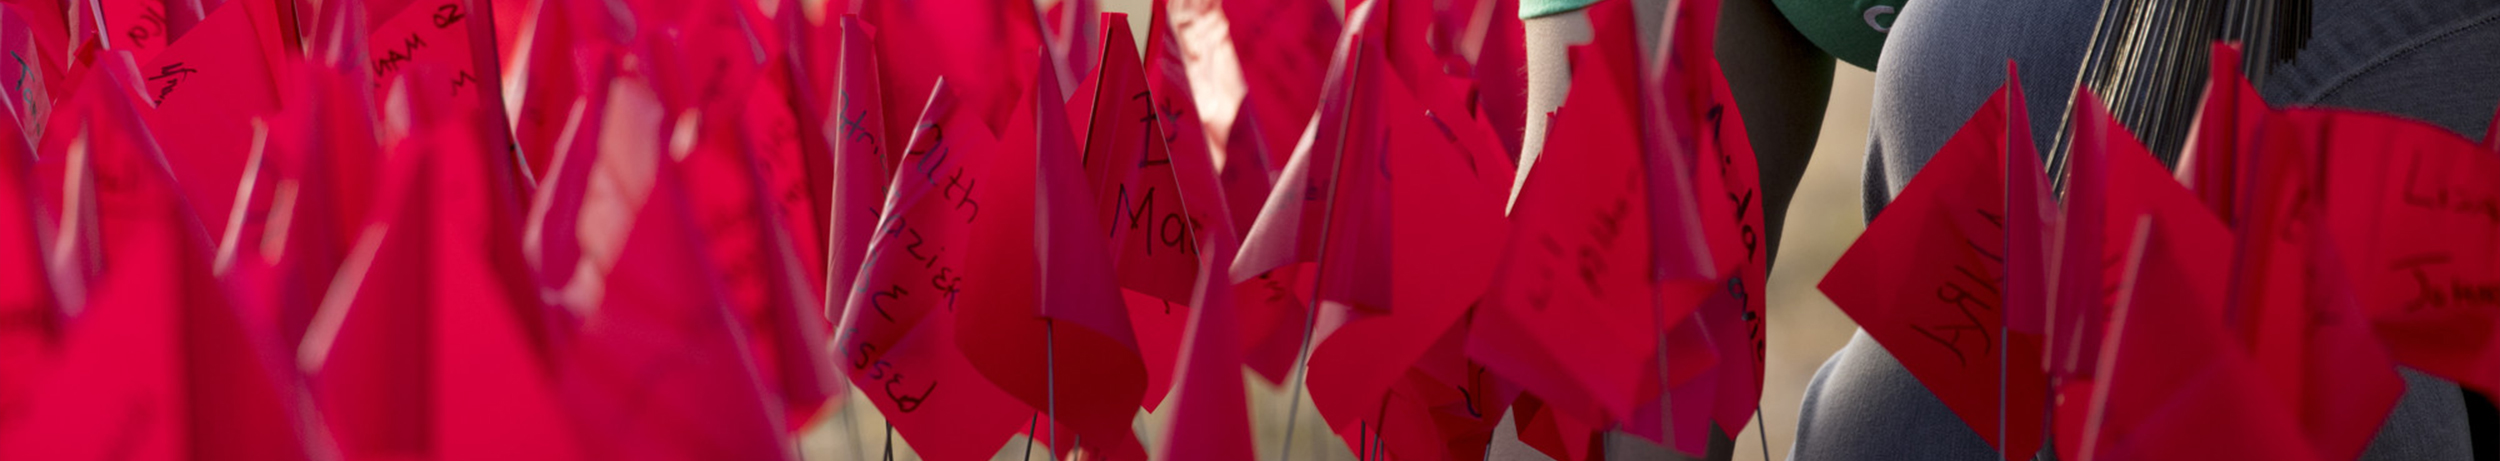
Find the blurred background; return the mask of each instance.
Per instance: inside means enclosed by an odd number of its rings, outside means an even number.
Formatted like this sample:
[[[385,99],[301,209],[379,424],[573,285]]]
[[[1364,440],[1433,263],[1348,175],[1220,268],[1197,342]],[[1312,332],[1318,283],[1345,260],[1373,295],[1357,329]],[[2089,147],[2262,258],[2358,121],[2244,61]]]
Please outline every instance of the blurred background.
[[[1768,278],[1769,352],[1760,422],[1746,428],[1737,438],[1736,460],[1784,460],[1795,431],[1795,418],[1808,380],[1823,361],[1848,341],[1856,326],[1814,287],[1864,227],[1859,179],[1863,167],[1873,73],[1843,63],[1837,66],[1830,102],[1811,163],[1790,210],[1774,269]],[[884,460],[890,446],[894,461],[919,460],[901,438],[890,436],[879,413],[862,402],[822,414],[802,439],[802,454],[809,460]],[[1261,459],[1274,459],[1287,427],[1289,388],[1274,387],[1245,374]],[[1300,421],[1294,425],[1295,460],[1356,460],[1344,442],[1324,429],[1306,394],[1298,403]],[[1132,30],[1145,30],[1149,0],[1103,0],[1104,11],[1128,13]],[[1141,413],[1136,426],[1148,447],[1157,446],[1163,422],[1161,415]],[[1011,440],[993,459],[1000,461],[1024,459],[1025,438]],[[1322,444],[1327,458],[1309,459],[1311,443]],[[1046,452],[1032,459],[1049,458]]]

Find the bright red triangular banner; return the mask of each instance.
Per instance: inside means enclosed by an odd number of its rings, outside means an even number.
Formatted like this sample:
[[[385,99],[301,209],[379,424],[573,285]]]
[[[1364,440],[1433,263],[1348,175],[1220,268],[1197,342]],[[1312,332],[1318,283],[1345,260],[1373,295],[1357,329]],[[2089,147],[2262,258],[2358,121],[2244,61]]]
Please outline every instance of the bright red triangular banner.
[[[350,254],[322,325],[316,327],[307,361],[332,434],[348,459],[432,458],[439,459],[577,459],[583,454],[570,415],[559,404],[555,378],[554,308],[541,302],[520,258],[520,211],[506,199],[512,193],[506,154],[478,149],[467,117],[438,117],[417,136],[397,146],[376,218]],[[448,93],[447,85],[434,84],[429,92],[438,96]]]
[[[258,27],[241,7],[216,14],[180,42],[159,50],[163,52],[140,67],[141,85],[155,110],[144,112],[168,152],[167,159],[188,201],[208,216],[224,217],[231,208],[254,142],[251,118],[276,112],[279,102],[268,58],[254,42]],[[210,235],[222,235],[227,224],[222,218],[203,221]],[[134,3],[146,0],[125,0],[119,3]]]
[[[145,109],[135,91],[141,78],[127,68],[109,68],[92,76],[89,108],[79,109],[78,147],[56,161],[68,163],[66,183],[78,189],[70,205],[92,216],[81,218],[99,240],[99,277],[62,346],[59,367],[35,390],[37,398],[0,432],[0,456],[11,459],[270,460],[308,459],[309,446],[293,384],[276,352],[251,335],[210,272],[210,245],[138,113]]]
[[[1112,267],[1112,258],[1099,236],[1105,233],[1088,218],[1096,217],[1074,142],[1057,101],[1058,85],[1045,56],[1035,82],[1010,121],[986,175],[948,180],[945,197],[970,205],[967,220],[980,220],[970,230],[964,271],[939,275],[952,283],[972,279],[978,286],[963,286],[956,323],[963,353],[991,382],[1069,430],[1045,435],[1054,450],[1067,451],[1071,447],[1120,460],[1145,457],[1130,427],[1145,390],[1146,373]]]
[[[869,242],[860,275],[852,287],[839,289],[850,297],[836,332],[834,346],[845,374],[923,458],[944,461],[989,459],[1005,441],[1031,421],[1037,411],[997,387],[972,366],[959,348],[958,308],[969,306],[956,302],[968,262],[969,230],[980,216],[964,190],[938,190],[948,178],[977,179],[999,153],[998,144],[975,114],[957,110],[949,86],[941,81],[924,99],[923,112],[911,126],[917,127],[881,210],[888,210]]]
[[[1819,289],[1891,353],[1915,377],[1984,440],[2010,456],[2037,452],[2041,444],[2039,427],[2048,385],[2034,358],[2042,356],[2038,336],[2005,334],[2002,291],[2005,245],[2003,176],[2002,157],[2009,90],[1991,97],[1875,219],[1819,285]],[[2000,401],[2005,402],[2004,418],[1999,419]]]

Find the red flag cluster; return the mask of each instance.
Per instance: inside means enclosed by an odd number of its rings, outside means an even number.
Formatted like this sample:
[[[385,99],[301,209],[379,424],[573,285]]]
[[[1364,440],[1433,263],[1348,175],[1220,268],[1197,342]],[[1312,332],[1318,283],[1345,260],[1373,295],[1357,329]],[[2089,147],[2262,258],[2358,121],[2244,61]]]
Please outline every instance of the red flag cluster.
[[[2500,274],[2489,237],[2500,233],[2488,210],[2500,192],[2475,179],[2500,172],[2500,156],[2437,126],[2387,116],[2325,109],[2269,109],[2237,70],[2237,49],[2217,44],[2205,107],[2176,180],[2087,91],[2075,95],[2062,196],[2053,202],[2033,144],[2021,89],[2011,81],[1970,119],[1837,264],[1821,288],[1976,432],[2012,458],[2028,457],[2049,442],[2063,459],[2121,459],[2201,453],[2214,457],[2351,459],[2373,439],[2404,387],[2395,366],[2406,365],[2490,393],[2500,366],[2500,305],[2475,301],[2476,286]]]
[[[1516,415],[1522,440],[1559,459],[1600,459],[1607,430],[1700,454],[1712,430],[1740,432],[1759,399],[1765,353],[1762,219],[1752,146],[1711,51],[1716,1],[1678,1],[1654,49],[1643,50],[1629,1],[1592,6],[1595,40],[1571,51],[1573,83],[1538,165],[1519,165],[1521,59],[1512,1],[1366,0],[1343,14],[1312,1],[1155,2],[1142,35],[1086,0],[1054,3],[563,0],[298,1],[23,0],[0,5],[0,47],[21,63],[0,85],[10,125],[0,160],[0,459],[793,459],[795,434],[836,404],[877,411],[927,460],[987,459],[1016,434],[1086,459],[1244,459],[1253,453],[1242,370],[1310,394],[1328,428],[1369,459],[1479,459],[1504,413]],[[2400,388],[2391,366],[2402,363],[2487,391],[2500,390],[2493,284],[2497,158],[2433,127],[2368,114],[2264,108],[2245,87],[2219,85],[2182,188],[2084,94],[2063,200],[2051,200],[2016,87],[1994,98],[1871,229],[1823,287],[1966,421],[2013,454],[2036,450],[2045,424],[2071,457],[2116,456],[2183,443],[2178,428],[2307,442],[2231,448],[2333,458],[2356,454]],[[1135,433],[1140,410],[1176,414],[1167,435]]]

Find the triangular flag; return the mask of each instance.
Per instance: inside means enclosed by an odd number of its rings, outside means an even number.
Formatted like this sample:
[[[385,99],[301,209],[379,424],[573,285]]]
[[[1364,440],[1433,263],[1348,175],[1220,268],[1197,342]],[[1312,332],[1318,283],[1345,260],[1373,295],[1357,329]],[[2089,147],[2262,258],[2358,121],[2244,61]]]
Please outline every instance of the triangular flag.
[[[847,291],[859,275],[869,241],[879,222],[887,185],[897,169],[901,150],[889,143],[906,141],[886,138],[882,90],[877,79],[877,58],[868,27],[857,15],[843,15],[837,23],[842,36],[833,105],[825,130],[836,136],[831,146],[834,182],[828,216],[827,265],[827,319],[842,319],[850,295]]]
[[[1241,376],[1243,365],[1240,346],[1237,307],[1241,304],[1224,269],[1230,259],[1218,254],[1206,259],[1193,300],[1185,348],[1181,358],[1181,377],[1176,380],[1174,396],[1168,411],[1173,416],[1155,458],[1169,460],[1250,461],[1254,454],[1252,421]]]
[[[2311,118],[2307,123],[2278,118],[2267,127],[2264,154],[2256,157],[2249,213],[2240,217],[2240,245],[2227,319],[2252,355],[2263,378],[2299,416],[2303,433],[2320,458],[2341,459],[2357,456],[2372,439],[2405,389],[2386,350],[2370,331],[2353,294],[2352,281],[2338,273],[2341,258],[2320,222],[2330,208],[2316,197],[2333,196],[2346,186],[2329,173],[2331,146],[2312,143],[2318,133],[2333,133],[2332,122]]]
[[[553,307],[541,302],[520,258],[520,211],[509,201],[511,182],[495,178],[509,173],[508,155],[479,148],[467,115],[485,109],[467,105],[449,117],[435,116],[418,135],[397,146],[377,217],[364,231],[326,304],[323,323],[315,328],[304,358],[331,431],[347,459],[578,459],[583,449],[555,388],[555,339],[552,335]],[[445,98],[448,84],[417,83],[422,93]]]
[[[2060,413],[2083,413],[2083,427],[2058,434],[2062,459],[2138,459],[2176,455],[2209,458],[2305,459],[2315,457],[2294,423],[2296,416],[2275,401],[2260,372],[2223,323],[2223,294],[2215,288],[2226,284],[2228,233],[2210,218],[2191,217],[2187,223],[2147,217],[2137,221],[2120,282],[2120,302],[2112,314],[2108,339],[2101,343],[2089,399],[2070,399],[2061,405]]]
[[[135,91],[140,77],[126,67],[108,67],[88,84],[93,101],[66,159],[69,184],[77,186],[76,207],[91,210],[102,244],[100,280],[68,335],[57,369],[36,390],[36,400],[0,432],[0,456],[10,459],[271,460],[307,459],[308,446],[293,386],[266,343],[251,337],[210,272],[210,246],[137,112],[143,109]]]
[[[1045,56],[1037,80],[1010,121],[986,175],[948,183],[948,198],[978,204],[965,261],[968,268],[949,280],[973,280],[977,285],[963,287],[956,321],[961,349],[978,370],[1003,390],[1072,430],[1074,434],[1052,431],[1050,447],[1064,451],[1071,447],[1122,459],[1145,456],[1130,427],[1145,390],[1146,373],[1112,267],[1111,256],[1099,237],[1105,233],[1088,218],[1096,217],[1075,146],[1057,100],[1058,86]]]
[[[892,210],[879,221],[854,286],[836,288],[849,297],[833,342],[842,368],[851,381],[923,458],[944,461],[988,459],[1038,411],[997,387],[972,366],[959,349],[958,309],[971,307],[957,301],[968,262],[969,230],[981,216],[965,190],[937,191],[947,178],[978,179],[1000,147],[976,115],[956,108],[948,85],[939,81],[927,96],[903,164],[881,209]],[[1002,199],[991,199],[991,206],[1001,206]]]
[[[802,208],[797,215],[777,213],[778,200],[789,196],[769,193],[763,159],[733,116],[702,120],[689,152],[678,153],[677,166],[687,179],[689,202],[701,227],[714,265],[722,269],[724,291],[743,327],[766,388],[776,393],[792,430],[809,422],[837,385],[827,358],[821,356],[825,324],[819,301],[800,260],[803,253],[794,248],[799,237],[787,233],[786,219],[811,219]],[[705,112],[751,113],[739,106],[747,101],[712,104]],[[780,168],[777,172],[798,172],[793,168]],[[766,110],[787,110],[769,105]]]
[[[2178,175],[2180,181],[2195,190],[2198,198],[2227,224],[2236,224],[2240,205],[2239,198],[2248,185],[2250,172],[2243,171],[2250,162],[2244,158],[2255,153],[2259,130],[2270,110],[2261,96],[2240,70],[2241,54],[2236,46],[2226,43],[2215,43],[2210,61],[2209,81],[2197,121],[2191,132],[2192,142],[2187,144],[2181,157]]]
[[[242,8],[216,13],[183,41],[161,50],[162,55],[140,67],[143,85],[156,110],[146,112],[168,152],[167,159],[188,200],[195,208],[222,217],[232,207],[247,159],[253,147],[252,117],[275,113],[279,103],[267,59],[254,44],[256,26]],[[223,220],[206,220],[209,235],[223,235],[226,224]],[[127,0],[120,3],[138,3],[146,0]]]
[[[1660,309],[1654,278],[1650,182],[1655,180],[1643,166],[1639,114],[1634,108],[1629,6],[1599,6],[1626,11],[1595,16],[1614,20],[1598,24],[1597,43],[1574,48],[1573,94],[1553,116],[1558,122],[1545,151],[1573,153],[1542,160],[1536,174],[1526,176],[1513,200],[1510,239],[1505,247],[1501,270],[1483,308],[1488,320],[1475,325],[1468,354],[1540,397],[1544,405],[1577,421],[1600,425],[1630,419],[1634,409],[1662,394],[1655,355],[1662,335],[1696,306],[1689,302]],[[1674,360],[1670,365],[1685,379],[1710,365],[1690,360]],[[1699,294],[1718,285],[1706,280],[1684,290]]]
[[[397,11],[382,9],[368,10],[371,30],[367,45],[373,81],[383,85],[392,82],[405,70],[418,66],[439,67],[443,71],[429,77],[444,81],[451,90],[449,101],[471,102],[480,107],[497,109],[477,112],[468,122],[478,124],[479,142],[489,151],[511,151],[510,125],[501,109],[505,106],[501,62],[496,53],[494,9],[484,0],[438,0],[421,2],[404,0],[399,2],[374,1],[385,8],[397,6]],[[355,0],[337,0],[332,3],[346,3]]]
[[[15,319],[0,325],[0,428],[5,428],[20,409],[31,403],[32,390],[49,369],[62,343],[67,318],[52,288],[53,281],[46,268],[42,240],[36,223],[40,212],[32,172],[35,160],[31,146],[22,131],[0,130],[0,162],[0,318]]]
[[[2488,394],[2500,391],[2500,335],[2500,307],[2478,294],[2500,264],[2500,250],[2487,239],[2500,227],[2490,204],[2500,203],[2500,188],[2478,178],[2500,171],[2500,159],[2447,129],[2422,122],[2366,113],[2301,109],[2293,119],[2324,118],[2323,126],[2281,128],[2301,134],[2290,143],[2319,143],[2326,152],[2369,152],[2373,155],[2327,155],[2326,178],[2333,193],[2325,194],[2327,221],[2344,255],[2355,293],[2380,339],[2401,363]]]
[[[1470,249],[1495,248],[1507,239],[1498,194],[1481,186],[1466,159],[1446,138],[1418,102],[1408,97],[1395,74],[1378,72],[1375,113],[1383,126],[1377,155],[1384,164],[1372,169],[1346,168],[1340,174],[1374,176],[1377,189],[1386,189],[1386,221],[1367,224],[1388,229],[1350,229],[1350,233],[1387,233],[1389,295],[1397,307],[1384,313],[1337,304],[1324,305],[1318,317],[1332,327],[1314,343],[1306,376],[1315,405],[1337,433],[1348,440],[1362,440],[1366,426],[1387,445],[1381,449],[1398,458],[1430,456],[1444,448],[1422,395],[1396,392],[1413,367],[1433,350],[1458,348],[1444,340],[1493,282],[1499,255]],[[1367,54],[1366,70],[1387,68],[1380,55]],[[1460,373],[1444,373],[1437,387],[1456,384]],[[1340,185],[1357,183],[1353,176],[1340,176]],[[1444,365],[1455,364],[1456,354],[1444,355]]]
[[[1991,97],[1875,219],[1817,287],[1884,347],[1981,438],[2011,457],[2037,452],[2041,444],[2039,427],[2048,385],[2035,360],[2042,355],[2039,337],[2023,334],[2005,335],[2002,290],[2005,245],[2003,168],[1997,160],[2009,131],[2004,127],[2007,91]]]
[[[328,137],[318,128],[322,121],[310,96],[292,110],[278,115],[273,125],[257,126],[240,190],[236,191],[235,209],[213,215],[226,223],[227,231],[220,236],[216,269],[232,290],[250,322],[276,339],[281,348],[292,350],[302,340],[354,237],[337,226],[356,224],[336,217],[344,211],[336,204],[345,197],[363,198],[362,194],[340,193],[348,187],[337,181],[368,177],[338,174],[331,162],[350,153],[326,151],[320,141]]]
[[[579,434],[600,458],[651,459],[727,458],[744,459],[794,459],[793,447],[782,437],[781,412],[764,395],[742,334],[719,287],[719,275],[707,257],[676,167],[658,147],[663,145],[659,96],[639,74],[626,74],[613,90],[597,159],[587,185],[594,193],[582,210],[583,277],[577,277],[566,301],[585,314],[573,345],[562,362],[564,397],[581,424]]]
[[[1237,0],[1221,2],[1223,14],[1231,24],[1229,31],[1247,91],[1237,120],[1257,119],[1246,127],[1236,124],[1231,137],[1256,136],[1255,142],[1275,150],[1291,147],[1320,108],[1328,105],[1322,102],[1323,82],[1329,79],[1332,60],[1326,50],[1332,49],[1344,26],[1339,13],[1320,3],[1289,0]],[[1284,168],[1288,156],[1270,156],[1262,167],[1272,172]],[[1236,269],[1232,272],[1237,278],[1256,274]]]

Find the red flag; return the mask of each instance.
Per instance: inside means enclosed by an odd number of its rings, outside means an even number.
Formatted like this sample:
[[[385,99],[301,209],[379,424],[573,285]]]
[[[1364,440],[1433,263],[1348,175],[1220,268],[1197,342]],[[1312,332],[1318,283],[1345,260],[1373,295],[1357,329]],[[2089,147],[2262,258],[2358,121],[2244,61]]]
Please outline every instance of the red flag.
[[[1045,410],[1056,423],[1070,426],[1074,434],[1052,431],[1050,447],[1064,451],[1074,447],[1123,459],[1145,456],[1129,427],[1145,390],[1146,372],[1113,274],[1111,256],[1098,237],[1104,233],[1087,218],[1094,217],[1076,148],[1056,99],[1058,85],[1045,60],[1023,106],[1013,115],[988,172],[979,182],[949,180],[947,193],[983,212],[967,218],[985,220],[971,229],[967,271],[959,277],[980,285],[964,287],[956,324],[963,353],[989,380],[1030,407]],[[986,186],[977,191],[1005,191],[1003,195],[977,195],[975,184]]]
[[[89,213],[102,242],[100,281],[67,336],[58,367],[36,390],[36,399],[5,429],[0,429],[0,456],[10,459],[279,460],[308,458],[295,397],[274,352],[248,334],[209,270],[210,247],[140,117],[137,90],[140,78],[126,68],[108,68],[91,83],[91,108],[78,110],[86,122],[66,159],[69,184],[78,186],[73,205]]]
[[[7,102],[14,127],[20,130],[19,139],[33,139],[40,136],[43,122],[51,118],[54,94],[60,78],[59,57],[67,52],[61,36],[62,23],[58,0],[44,0],[0,5],[0,50],[8,54],[10,61],[0,62],[0,81],[6,81],[5,93],[0,95]]]
[[[300,343],[355,236],[337,226],[360,226],[361,216],[355,221],[340,219],[340,198],[363,195],[339,193],[347,188],[340,179],[369,179],[371,175],[342,175],[330,162],[362,152],[335,152],[324,150],[321,113],[315,108],[317,91],[303,91],[296,109],[279,115],[274,126],[257,126],[234,210],[216,216],[228,226],[219,243],[215,268],[229,286],[250,324],[276,340],[281,348],[292,350]]]
[[[1716,176],[1725,188],[1723,196],[1708,190],[1696,190],[1698,200],[1726,200],[1727,223],[1733,223],[1731,238],[1742,252],[1720,264],[1734,263],[1722,274],[1727,278],[1695,311],[1719,353],[1718,367],[1711,370],[1719,379],[1708,419],[1729,434],[1739,433],[1758,408],[1767,356],[1767,275],[1769,243],[1763,236],[1764,218],[1757,160],[1734,97],[1714,60],[1696,75],[1685,75],[1687,82],[1706,76],[1711,89],[1710,103],[1695,130],[1706,134],[1700,137],[1701,168],[1696,174]],[[1676,50],[1689,54],[1710,52],[1685,36]],[[1709,20],[1691,10],[1679,14],[1679,19]],[[1677,443],[1706,442],[1706,437],[1677,437]],[[1697,422],[1677,425],[1681,428],[1702,426]],[[1679,412],[1699,405],[1677,406]],[[1688,453],[1704,452],[1687,448]]]
[[[890,145],[885,126],[882,90],[878,82],[876,49],[866,25],[857,15],[844,15],[838,22],[842,35],[832,128],[837,138],[832,145],[835,186],[829,207],[828,270],[826,318],[842,319],[851,293],[847,293],[859,275],[864,256],[884,204],[885,188],[899,165],[900,150]]]
[[[505,106],[499,77],[503,74],[495,40],[495,8],[486,5],[487,0],[402,0],[397,2],[376,1],[386,9],[368,10],[371,29],[367,55],[374,82],[387,84],[395,81],[404,70],[418,65],[443,68],[442,73],[430,77],[445,81],[450,89],[449,101],[473,102],[476,106],[493,109],[475,112],[468,122],[478,124],[479,141],[488,152],[511,151],[512,141],[507,134],[511,126],[501,109]],[[520,163],[516,154],[509,160]],[[334,0],[343,4],[349,0]]]
[[[2327,154],[2326,219],[2349,264],[2345,270],[2379,338],[2399,362],[2487,393],[2500,392],[2500,305],[2479,294],[2496,281],[2492,275],[2500,270],[2500,248],[2488,239],[2500,228],[2491,204],[2500,203],[2500,188],[2476,178],[2500,173],[2500,160],[2463,137],[2438,126],[2376,114],[2303,109],[2293,119],[2324,119],[2321,123],[2284,128],[2299,137],[2289,142],[2322,144]],[[2340,155],[2347,152],[2364,152],[2370,155]]]
[[[1247,92],[1236,120],[1257,119],[1247,127],[1236,124],[1232,136],[1256,136],[1256,142],[1273,150],[1293,146],[1318,109],[1329,105],[1322,103],[1323,83],[1337,72],[1331,72],[1331,61],[1323,60],[1344,28],[1339,13],[1321,3],[1292,0],[1235,0],[1222,2],[1223,15],[1229,20],[1233,50],[1237,53]],[[1263,167],[1272,172],[1284,168],[1289,158],[1270,156]],[[1236,276],[1250,276],[1256,272],[1233,271]]]
[[[582,424],[580,434],[598,457],[641,459],[731,458],[740,459],[795,459],[781,433],[781,414],[765,397],[712,265],[707,259],[676,169],[661,150],[659,95],[635,74],[627,74],[612,94],[598,156],[587,186],[594,193],[582,208],[583,277],[577,277],[566,301],[585,314],[576,341],[563,363],[565,395]]]
[[[2227,224],[2235,224],[2238,220],[2239,197],[2244,194],[2253,173],[2244,170],[2251,163],[2244,157],[2253,154],[2257,147],[2259,130],[2270,110],[2262,98],[2240,70],[2241,54],[2237,47],[2227,43],[2215,43],[2205,99],[2191,137],[2196,141],[2188,143],[2179,162],[2179,181],[2195,190],[2198,198]]]
[[[253,146],[250,118],[276,112],[278,103],[269,63],[253,43],[257,26],[240,8],[214,15],[184,41],[161,50],[164,54],[140,67],[144,88],[156,109],[145,113],[168,149],[167,159],[188,201],[211,216],[225,216],[233,206],[244,166]],[[208,235],[222,235],[227,224],[222,220],[206,220]]]
[[[479,110],[471,105],[451,117],[433,116],[422,132],[396,147],[378,215],[350,256],[305,356],[327,421],[349,459],[427,458],[438,459],[577,459],[582,455],[571,417],[560,405],[554,378],[553,307],[541,302],[523,264],[518,244],[520,212],[508,199],[513,183],[507,155],[479,148],[465,114]],[[447,83],[415,83],[436,98],[448,97]]]
[[[1380,36],[1357,31],[1342,36],[1330,68],[1325,101],[1267,199],[1229,272],[1242,279],[1300,263],[1311,263],[1316,276],[1316,302],[1346,304],[1359,309],[1385,312],[1389,307],[1387,226],[1370,221],[1383,218],[1387,188],[1374,186],[1385,159],[1388,139],[1378,99],[1382,92],[1397,91],[1393,69],[1387,68]],[[1307,343],[1316,343],[1319,336],[1306,331]]]
[[[975,370],[959,349],[957,308],[971,305],[955,302],[968,264],[969,228],[980,215],[962,180],[979,178],[999,147],[975,113],[956,110],[949,86],[941,81],[927,96],[924,111],[911,126],[918,127],[882,208],[891,212],[883,216],[868,246],[859,278],[852,287],[840,289],[850,298],[834,342],[848,377],[924,458],[941,461],[987,459],[1028,421],[1033,410]],[[939,189],[951,177],[959,188]],[[1004,200],[993,199],[990,206],[1003,206]]]
[[[32,175],[35,157],[23,131],[0,129],[0,317],[9,320],[0,322],[0,427],[5,427],[31,400],[33,388],[49,368],[62,342],[67,316],[55,296],[36,222],[40,212]]]
[[[1632,46],[1628,5],[1600,7],[1627,10],[1599,16],[1597,42],[1574,49],[1573,95],[1554,116],[1559,122],[1546,150],[1573,153],[1548,159],[1523,184],[1512,205],[1512,228],[1501,271],[1484,307],[1490,321],[1475,326],[1468,354],[1521,386],[1560,413],[1576,420],[1600,425],[1629,419],[1635,409],[1661,395],[1656,356],[1660,336],[1696,306],[1690,302],[1658,307],[1660,286],[1652,284],[1655,264],[1650,182],[1657,180],[1643,166],[1638,112],[1634,112],[1634,69],[1628,68]],[[1678,382],[1709,366],[1708,360],[1672,360]],[[1678,290],[1699,293],[1717,287],[1716,280],[1687,283]]]
[[[1423,390],[1463,383],[1460,370],[1445,370],[1427,386],[1400,388],[1418,362],[1439,345],[1445,350],[1457,348],[1449,334],[1494,280],[1498,255],[1474,250],[1497,247],[1506,239],[1499,194],[1482,186],[1459,150],[1449,144],[1418,102],[1406,97],[1395,74],[1379,73],[1376,115],[1381,118],[1380,167],[1340,170],[1339,185],[1358,183],[1352,175],[1373,176],[1387,197],[1386,221],[1360,224],[1387,228],[1389,296],[1396,308],[1383,312],[1336,304],[1324,305],[1318,315],[1322,326],[1306,372],[1312,398],[1332,429],[1348,440],[1362,440],[1365,426],[1388,445],[1382,449],[1395,457],[1437,458],[1444,447]],[[1438,365],[1455,369],[1457,354],[1447,354]],[[1376,70],[1387,68],[1378,58],[1367,58]],[[1382,230],[1350,229],[1365,234]],[[1332,217],[1331,226],[1346,222]]]
[[[1034,2],[1000,2],[989,0],[942,0],[915,2],[881,2],[867,9],[869,22],[879,28],[878,55],[892,58],[880,62],[881,80],[888,101],[912,100],[928,93],[938,78],[943,76],[959,99],[959,109],[977,114],[986,129],[1001,128],[1019,102],[1015,98],[1031,85],[1029,77],[1035,69],[1030,58],[1044,51],[1045,39]],[[912,106],[888,105],[885,116],[888,121],[912,118]],[[889,126],[887,139],[903,138],[910,133],[909,127]]]
[[[1242,367],[1237,308],[1240,303],[1232,287],[1231,277],[1224,272],[1229,260],[1216,253],[1202,268],[1193,299],[1185,349],[1181,358],[1182,377],[1177,380],[1175,397],[1170,408],[1171,420],[1156,459],[1224,461],[1250,461],[1255,453],[1246,393],[1241,376]]]
[[[760,147],[749,141],[735,117],[721,116],[703,121],[690,152],[683,153],[676,165],[685,174],[693,216],[703,232],[713,264],[722,270],[723,288],[738,319],[768,391],[775,392],[793,431],[809,422],[833,390],[832,370],[820,350],[824,341],[822,303],[810,287],[795,242],[800,239],[787,232],[783,220],[811,218],[805,215],[775,214],[778,196],[769,191]],[[755,113],[739,107],[745,100],[712,104],[709,113]],[[778,172],[796,172],[789,167]]]
[[[2300,418],[2302,431],[2320,457],[2339,459],[2357,456],[2374,435],[2404,388],[2384,347],[2374,339],[2358,310],[2349,279],[2320,269],[2341,264],[2329,236],[2316,221],[2328,212],[2319,197],[2333,197],[2346,186],[2329,173],[2329,147],[2311,143],[2311,136],[2331,130],[2329,123],[2311,117],[2308,122],[2284,120],[2268,123],[2264,156],[2253,156],[2256,187],[2239,228],[2240,248],[2229,317],[2264,377]]]
[[[2012,332],[2045,336],[2052,331],[2050,315],[2054,234],[2059,225],[2057,205],[2052,201],[2050,184],[2030,130],[2029,111],[2015,63],[2007,62],[2007,95],[1999,112],[2005,116],[2001,162],[2004,168],[2006,225],[2005,282],[2005,325]],[[2052,342],[2043,361],[2058,357],[2058,344]]]
[[[2059,447],[2063,458],[2082,460],[2185,456],[2226,458],[2303,459],[2316,457],[2295,425],[2296,416],[2278,403],[2261,373],[2224,323],[2224,294],[2215,288],[2226,283],[2229,234],[2219,223],[2208,217],[2180,215],[2180,219],[2143,217],[2135,229],[2120,281],[2120,302],[2111,315],[2112,323],[2092,379],[2097,382],[2087,401],[2072,398],[2061,404],[2061,413],[2084,413],[2084,427],[2061,431]]]
[[[1867,230],[1838,261],[1818,288],[1899,360],[1906,369],[1979,435],[2002,453],[2017,455],[2038,452],[2042,404],[2046,399],[2047,382],[2035,358],[2041,357],[2040,338],[2025,334],[2005,336],[2002,292],[2005,239],[2003,178],[2005,169],[1994,159],[2006,143],[2005,111],[2010,92],[2000,92],[1975,113],[1869,226]],[[1999,427],[2001,399],[2006,426]]]
[[[2112,157],[2134,155],[2144,151],[2132,143],[2132,138],[2089,92],[2078,88],[2073,104],[2074,134],[2066,165],[2065,196],[2054,241],[2049,293],[2050,333],[2046,366],[2055,374],[2082,376],[2097,362],[2098,340],[2106,323],[2106,255],[2110,249],[2108,223],[2116,221],[2110,211]]]

